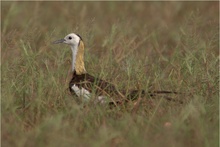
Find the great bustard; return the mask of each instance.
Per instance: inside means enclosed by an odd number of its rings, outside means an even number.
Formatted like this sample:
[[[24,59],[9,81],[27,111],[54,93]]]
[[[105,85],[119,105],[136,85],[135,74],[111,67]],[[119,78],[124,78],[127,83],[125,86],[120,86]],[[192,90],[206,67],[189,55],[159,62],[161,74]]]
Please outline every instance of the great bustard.
[[[98,78],[92,76],[92,75],[88,74],[85,68],[84,63],[84,44],[82,39],[80,35],[73,33],[70,34],[69,34],[64,38],[53,42],[54,44],[63,43],[67,44],[71,47],[72,53],[72,71],[73,75],[72,79],[69,84],[69,91],[78,97],[80,101],[89,101],[94,95],[95,99],[94,102],[103,103],[108,103],[115,104],[131,100],[135,100],[138,96],[142,96],[146,94],[150,96],[154,96],[155,94],[168,93],[173,93],[175,94],[176,92],[167,91],[163,91],[145,92],[144,90],[138,91],[140,90],[134,90],[129,93],[128,92],[127,96],[125,91],[120,91],[112,84],[108,82]],[[165,99],[172,100],[171,98],[167,97]]]

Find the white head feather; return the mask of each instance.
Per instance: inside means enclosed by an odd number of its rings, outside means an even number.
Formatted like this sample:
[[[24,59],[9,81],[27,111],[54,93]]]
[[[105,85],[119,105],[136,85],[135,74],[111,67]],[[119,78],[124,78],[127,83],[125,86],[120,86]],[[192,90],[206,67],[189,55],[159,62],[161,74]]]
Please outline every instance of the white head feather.
[[[70,33],[72,34],[69,34],[62,39],[60,39],[56,41],[53,42],[53,44],[64,43],[70,45],[72,52],[72,71],[74,71],[75,67],[76,56],[78,51],[78,47],[80,42],[80,40],[82,40],[80,36],[74,33]]]

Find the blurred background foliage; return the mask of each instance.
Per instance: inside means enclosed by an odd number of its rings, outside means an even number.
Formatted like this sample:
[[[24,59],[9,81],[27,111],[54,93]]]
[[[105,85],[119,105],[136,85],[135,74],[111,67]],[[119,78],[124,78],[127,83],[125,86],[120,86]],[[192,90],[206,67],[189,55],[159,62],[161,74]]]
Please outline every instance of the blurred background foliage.
[[[219,2],[147,2],[57,2],[45,2],[41,1],[33,2],[12,2],[2,1],[1,6],[1,95],[2,146],[129,146],[201,146],[218,146],[219,132],[219,37]],[[86,46],[85,59],[87,71],[92,74],[112,82],[120,88],[130,89],[139,88],[146,89],[150,88],[154,90],[168,89],[187,92],[188,96],[183,95],[179,96],[180,100],[187,101],[183,105],[161,101],[161,99],[153,100],[143,100],[143,104],[134,113],[130,111],[135,106],[131,105],[127,111],[118,109],[110,110],[91,105],[82,108],[75,103],[72,96],[67,92],[68,83],[71,77],[70,67],[71,63],[71,53],[68,46],[57,46],[51,45],[52,41],[62,38],[72,31],[81,35]],[[172,124],[168,129],[165,124]]]

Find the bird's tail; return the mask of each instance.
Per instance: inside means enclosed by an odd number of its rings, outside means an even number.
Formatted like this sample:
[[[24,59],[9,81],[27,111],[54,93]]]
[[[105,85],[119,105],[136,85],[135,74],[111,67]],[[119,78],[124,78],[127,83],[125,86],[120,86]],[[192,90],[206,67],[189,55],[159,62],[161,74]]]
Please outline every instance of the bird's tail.
[[[174,91],[164,91],[166,90],[158,91],[153,91],[137,90],[133,90],[131,91],[130,91],[126,97],[130,100],[135,100],[140,97],[148,96],[151,97],[160,96],[165,99],[169,101],[180,102],[178,103],[183,103],[182,101],[175,99],[170,96],[174,95],[178,95],[182,93]]]

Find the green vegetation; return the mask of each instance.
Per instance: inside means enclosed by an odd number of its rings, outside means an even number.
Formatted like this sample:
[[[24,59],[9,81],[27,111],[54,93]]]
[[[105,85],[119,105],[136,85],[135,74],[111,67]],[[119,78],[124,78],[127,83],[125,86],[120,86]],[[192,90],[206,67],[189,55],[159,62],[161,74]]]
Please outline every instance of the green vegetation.
[[[120,146],[125,147],[148,147],[217,147],[219,136],[219,53],[219,2],[213,2],[1,2],[1,109],[1,147],[23,146],[30,147],[41,146],[52,147],[66,147],[70,146],[85,147],[89,146],[94,147]],[[78,105],[68,91],[68,83],[71,78],[71,51],[67,45],[51,45],[52,41],[63,37],[72,32],[79,33],[83,38],[86,47],[85,60],[87,71],[94,76],[98,76],[116,85],[120,89],[173,90],[185,93],[174,97],[183,101],[183,104],[167,101],[159,97],[152,99],[146,96],[141,101],[139,105],[129,104],[126,109],[111,109],[101,106],[96,106],[92,104]]]

